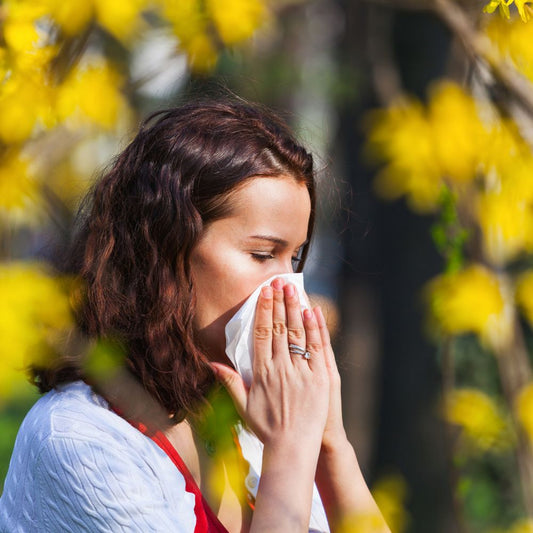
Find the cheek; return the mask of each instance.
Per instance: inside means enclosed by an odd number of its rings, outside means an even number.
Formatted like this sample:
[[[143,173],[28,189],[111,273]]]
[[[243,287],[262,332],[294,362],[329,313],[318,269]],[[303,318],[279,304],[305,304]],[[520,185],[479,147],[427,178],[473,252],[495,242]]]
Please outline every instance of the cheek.
[[[194,266],[193,274],[196,296],[196,326],[201,329],[217,321],[220,328],[222,321],[227,321],[261,281],[256,282],[242,257],[231,256],[227,253],[224,258],[219,256],[216,261],[198,261]]]

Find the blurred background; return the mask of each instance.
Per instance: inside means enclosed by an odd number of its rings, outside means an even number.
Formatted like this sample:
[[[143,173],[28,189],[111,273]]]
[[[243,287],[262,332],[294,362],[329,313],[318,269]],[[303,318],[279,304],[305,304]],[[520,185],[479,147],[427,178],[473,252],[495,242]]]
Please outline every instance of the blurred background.
[[[146,114],[202,94],[234,94],[272,107],[287,120],[315,157],[319,184],[318,228],[305,274],[307,290],[326,307],[342,376],[346,426],[364,473],[393,532],[533,532],[533,388],[530,384],[533,310],[533,85],[533,24],[528,0],[493,0],[489,3],[441,0],[5,0],[0,3],[0,411],[0,487],[5,476],[18,427],[37,395],[25,378],[24,367],[49,356],[72,323],[68,293],[75,281],[55,275],[56,248],[68,240],[78,202],[104,167],[128,143]]]

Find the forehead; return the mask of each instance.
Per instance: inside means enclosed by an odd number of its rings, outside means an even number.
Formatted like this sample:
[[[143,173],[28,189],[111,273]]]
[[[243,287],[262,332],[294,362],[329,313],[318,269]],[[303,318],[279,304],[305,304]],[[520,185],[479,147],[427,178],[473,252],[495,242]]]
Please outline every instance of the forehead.
[[[290,229],[306,236],[310,216],[311,204],[309,193],[305,184],[297,181],[293,177],[260,177],[249,180],[233,194],[229,200],[231,204],[231,217],[238,219],[246,226],[258,226],[284,228]]]
[[[302,242],[306,240],[307,236],[311,205],[309,193],[305,184],[297,181],[291,177],[261,177],[251,178],[226,198],[228,213],[224,218],[212,222],[206,229],[208,233],[230,233],[237,237],[244,238],[251,235],[272,235],[291,243],[291,245],[297,241]]]

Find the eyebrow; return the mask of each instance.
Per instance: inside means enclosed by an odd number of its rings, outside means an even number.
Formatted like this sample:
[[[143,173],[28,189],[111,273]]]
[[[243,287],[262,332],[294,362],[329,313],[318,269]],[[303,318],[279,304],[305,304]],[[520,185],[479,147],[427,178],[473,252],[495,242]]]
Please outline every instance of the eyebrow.
[[[255,235],[248,237],[252,239],[267,241],[277,244],[284,247],[287,247],[289,243],[285,240],[275,236],[271,235]],[[307,238],[298,248],[302,248],[304,246],[309,242]]]

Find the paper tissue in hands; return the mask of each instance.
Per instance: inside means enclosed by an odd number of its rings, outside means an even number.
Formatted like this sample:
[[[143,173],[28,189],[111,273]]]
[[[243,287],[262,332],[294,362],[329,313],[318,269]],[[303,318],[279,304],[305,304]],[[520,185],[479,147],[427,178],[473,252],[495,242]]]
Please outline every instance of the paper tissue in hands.
[[[310,306],[308,299],[304,291],[303,275],[300,272],[275,276],[267,280],[254,291],[228,323],[225,328],[226,344],[226,354],[248,387],[252,380],[253,350],[253,335],[256,305],[262,287],[269,284],[278,277],[295,285],[298,295],[302,311]],[[262,465],[263,445],[255,435],[239,423],[236,429],[243,457],[249,463],[249,470],[245,481],[246,489],[256,498]],[[309,532],[326,533],[330,531],[322,502],[316,486],[314,486]]]
[[[260,292],[263,287],[270,284],[275,278],[281,278],[294,285],[297,291],[302,311],[310,306],[304,290],[303,273],[289,273],[275,276],[267,280],[256,289],[227,324],[225,329],[226,343],[226,354],[234,366],[237,371],[242,377],[246,385],[250,385],[252,378],[253,350],[253,333],[256,307]]]

